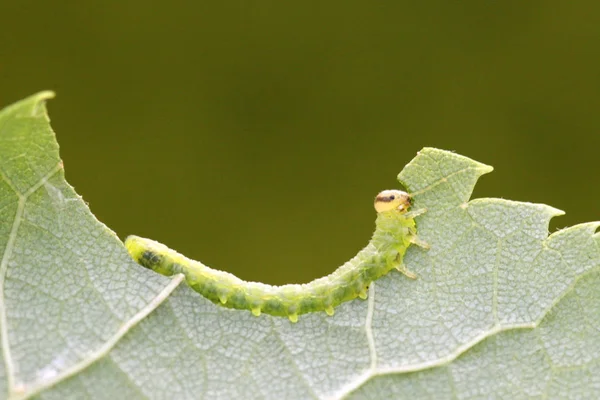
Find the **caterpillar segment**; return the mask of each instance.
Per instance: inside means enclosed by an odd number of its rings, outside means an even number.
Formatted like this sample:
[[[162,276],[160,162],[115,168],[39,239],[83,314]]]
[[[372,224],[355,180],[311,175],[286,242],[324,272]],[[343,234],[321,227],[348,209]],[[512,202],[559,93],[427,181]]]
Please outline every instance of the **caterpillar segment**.
[[[395,268],[412,280],[418,277],[403,264],[403,257],[408,247],[413,244],[427,249],[428,245],[416,236],[415,217],[422,214],[425,210],[408,211],[411,205],[411,198],[408,193],[397,190],[384,190],[376,196],[374,205],[377,212],[376,229],[368,245],[353,258],[328,275],[305,284],[291,284],[276,286],[242,280],[232,274],[210,268],[198,261],[192,260],[156,241],[132,235],[125,240],[125,246],[134,260],[145,267],[167,276],[182,273],[190,287],[214,303],[228,308],[248,310],[255,316],[259,316],[263,313],[275,316],[287,317],[293,323],[297,322],[299,315],[322,311],[331,316],[338,305],[356,298],[366,299],[369,285]]]

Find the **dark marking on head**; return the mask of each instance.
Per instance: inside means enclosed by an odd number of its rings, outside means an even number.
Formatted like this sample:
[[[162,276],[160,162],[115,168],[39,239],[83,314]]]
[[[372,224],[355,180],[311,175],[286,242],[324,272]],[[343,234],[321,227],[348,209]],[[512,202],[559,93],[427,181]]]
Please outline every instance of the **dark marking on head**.
[[[393,195],[390,196],[378,195],[376,199],[376,201],[381,202],[383,202],[387,203],[393,201],[395,198],[395,196]]]

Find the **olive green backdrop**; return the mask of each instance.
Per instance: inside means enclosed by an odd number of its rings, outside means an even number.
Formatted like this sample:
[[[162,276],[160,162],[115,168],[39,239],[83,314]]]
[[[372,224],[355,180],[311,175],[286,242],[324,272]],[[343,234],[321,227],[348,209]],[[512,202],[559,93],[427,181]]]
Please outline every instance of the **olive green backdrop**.
[[[153,5],[145,1],[55,2],[0,0],[0,105],[6,105],[42,89],[54,89],[59,97],[49,103],[53,127],[57,134],[68,178],[99,219],[123,237],[131,233],[152,237],[210,265],[236,273],[242,277],[271,283],[304,282],[328,272],[356,253],[369,239],[375,219],[371,198],[381,189],[398,187],[396,175],[424,145],[451,149],[497,168],[480,182],[474,195],[547,203],[568,212],[554,223],[551,229],[600,218],[599,158],[600,138],[600,1],[389,1],[383,2],[171,1]]]

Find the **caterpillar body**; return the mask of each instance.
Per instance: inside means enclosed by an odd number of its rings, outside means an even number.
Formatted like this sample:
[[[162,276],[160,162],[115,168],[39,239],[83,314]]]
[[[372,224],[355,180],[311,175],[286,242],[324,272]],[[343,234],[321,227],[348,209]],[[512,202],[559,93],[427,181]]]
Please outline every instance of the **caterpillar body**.
[[[368,245],[353,258],[328,275],[305,284],[290,284],[274,286],[261,283],[244,281],[230,273],[212,269],[197,261],[192,260],[156,241],[132,235],[125,240],[125,246],[134,260],[145,267],[167,276],[182,273],[190,287],[214,303],[233,309],[250,310],[256,317],[263,313],[275,316],[288,317],[291,322],[297,322],[299,315],[312,312],[324,311],[329,315],[334,315],[334,308],[342,303],[359,297],[366,300],[369,285],[395,268],[413,280],[417,277],[403,265],[403,257],[411,243],[428,249],[428,245],[417,238],[414,218],[426,210],[407,211],[413,201],[408,193],[397,190],[384,190],[376,196],[374,205],[377,212],[376,229]]]

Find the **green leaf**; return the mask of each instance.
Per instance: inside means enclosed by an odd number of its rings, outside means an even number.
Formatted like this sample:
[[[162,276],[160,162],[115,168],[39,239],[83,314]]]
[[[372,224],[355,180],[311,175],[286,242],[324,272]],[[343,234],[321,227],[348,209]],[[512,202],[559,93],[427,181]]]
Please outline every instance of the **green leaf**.
[[[595,398],[600,391],[600,235],[595,232],[600,223],[582,224],[547,235],[549,220],[563,212],[545,205],[494,199],[469,199],[477,179],[492,168],[451,152],[425,148],[404,169],[398,178],[415,197],[415,208],[427,207],[428,212],[417,218],[419,236],[430,244],[430,251],[411,246],[406,255],[405,264],[420,277],[414,282],[395,272],[371,284],[368,301],[355,300],[341,305],[332,318],[323,313],[303,315],[296,325],[285,319],[217,307],[187,287],[179,276],[169,280],[133,263],[115,234],[94,218],[84,202],[65,181],[57,144],[50,128],[44,104],[53,94],[45,91],[0,111],[0,335],[1,339],[0,396],[11,399],[118,398],[301,398]]]

